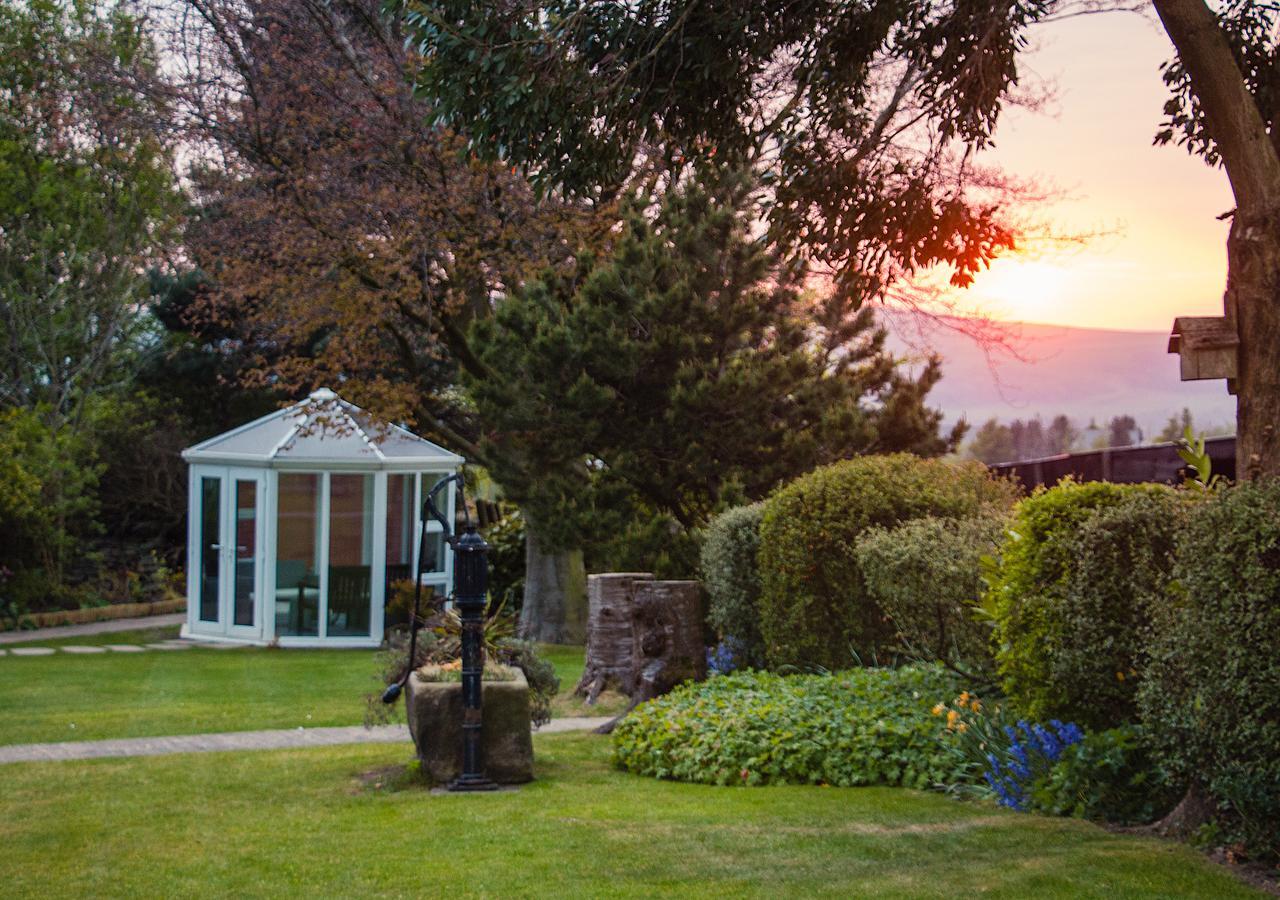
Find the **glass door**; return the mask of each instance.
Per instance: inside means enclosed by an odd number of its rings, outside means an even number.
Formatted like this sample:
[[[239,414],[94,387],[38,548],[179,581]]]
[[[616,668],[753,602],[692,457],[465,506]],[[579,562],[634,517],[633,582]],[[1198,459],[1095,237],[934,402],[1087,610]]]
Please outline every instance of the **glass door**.
[[[225,533],[230,576],[226,580],[224,607],[228,634],[248,638],[260,636],[262,631],[262,605],[259,601],[263,579],[262,548],[264,544],[262,530],[263,477],[261,473],[234,469],[229,471],[227,484],[229,513]]]
[[[192,551],[189,558],[193,570],[190,574],[194,589],[188,597],[194,608],[194,630],[200,633],[252,638],[261,636],[262,626],[259,598],[262,584],[262,529],[263,475],[254,471],[202,466],[194,468]]]

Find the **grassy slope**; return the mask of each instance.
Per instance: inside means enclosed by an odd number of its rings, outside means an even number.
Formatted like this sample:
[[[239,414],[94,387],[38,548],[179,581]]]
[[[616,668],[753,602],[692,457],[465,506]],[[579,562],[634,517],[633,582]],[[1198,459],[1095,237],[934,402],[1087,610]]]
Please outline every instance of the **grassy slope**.
[[[286,751],[0,766],[0,846],[5,846],[5,894],[136,896],[218,895],[253,896],[714,896],[951,897],[975,895],[1048,898],[1245,897],[1251,892],[1183,846],[1109,834],[1085,823],[1020,815],[899,789],[719,788],[654,781],[617,772],[608,765],[608,739],[583,734],[536,737],[538,781],[515,792],[478,796],[433,796],[390,778],[361,780],[359,775],[405,762],[409,747],[365,746]]]
[[[198,648],[184,651],[151,651],[136,654],[54,655],[46,657],[0,657],[0,744],[99,739],[246,730],[361,724],[365,712],[364,695],[378,689],[373,651],[343,650],[278,650],[249,648],[226,650]],[[549,653],[560,674],[564,691],[571,691],[582,671],[582,648],[552,647]],[[567,700],[557,700],[557,715],[603,714]],[[101,635],[62,643],[130,643],[128,635]]]

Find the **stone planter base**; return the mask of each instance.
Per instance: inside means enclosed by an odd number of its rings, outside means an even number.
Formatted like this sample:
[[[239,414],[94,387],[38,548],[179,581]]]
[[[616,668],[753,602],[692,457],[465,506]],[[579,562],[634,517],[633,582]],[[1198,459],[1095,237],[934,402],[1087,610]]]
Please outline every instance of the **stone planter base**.
[[[448,783],[462,773],[462,684],[455,682],[425,682],[415,672],[408,681],[405,696],[408,725],[425,773],[436,783]],[[483,719],[482,740],[484,768],[489,778],[498,784],[516,784],[530,781],[533,777],[533,754],[527,681],[521,672],[516,680],[507,682],[484,682],[483,687]]]

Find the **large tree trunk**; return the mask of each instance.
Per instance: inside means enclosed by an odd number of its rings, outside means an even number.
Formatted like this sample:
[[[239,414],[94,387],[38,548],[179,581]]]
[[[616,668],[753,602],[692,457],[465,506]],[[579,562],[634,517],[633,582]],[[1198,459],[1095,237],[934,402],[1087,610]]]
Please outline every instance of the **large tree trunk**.
[[[1274,216],[1263,222],[1249,223],[1237,212],[1228,242],[1228,286],[1226,296],[1226,314],[1236,322],[1240,340],[1238,351],[1238,374],[1235,385],[1237,396],[1237,479],[1253,479],[1266,475],[1280,475],[1280,357],[1280,223]]]
[[[531,527],[526,533],[526,572],[523,603],[517,631],[521,638],[545,643],[566,644],[582,644],[586,637],[586,578],[582,550],[546,550]]]
[[[1224,313],[1235,322],[1240,340],[1237,379],[1237,477],[1243,479],[1280,474],[1280,443],[1276,439],[1276,428],[1280,421],[1280,149],[1280,127],[1265,121],[1246,84],[1213,10],[1202,0],[1153,0],[1154,6],[1190,78],[1192,90],[1204,113],[1204,121],[1227,172],[1237,206],[1228,243],[1229,270]]]

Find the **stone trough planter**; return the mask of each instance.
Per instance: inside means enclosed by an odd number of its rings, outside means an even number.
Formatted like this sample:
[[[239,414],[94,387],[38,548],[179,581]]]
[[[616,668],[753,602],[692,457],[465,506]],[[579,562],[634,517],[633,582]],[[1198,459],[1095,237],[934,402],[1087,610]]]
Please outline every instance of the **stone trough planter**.
[[[425,773],[436,783],[447,783],[458,776],[462,769],[462,690],[459,682],[430,682],[422,680],[415,671],[408,681],[405,697],[408,725]],[[528,684],[522,672],[513,681],[483,682],[483,716],[482,743],[485,770],[490,779],[500,784],[524,783],[533,780],[533,756]]]

